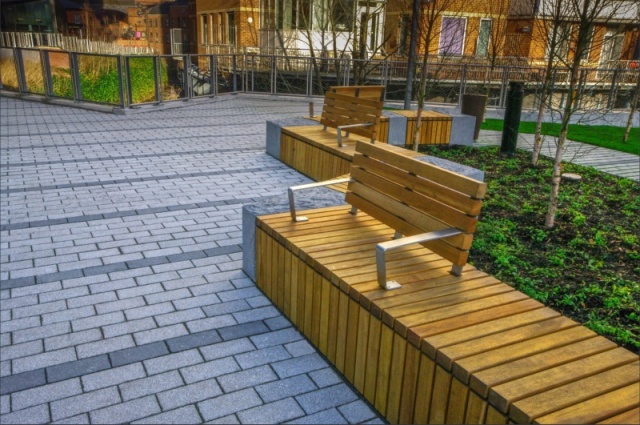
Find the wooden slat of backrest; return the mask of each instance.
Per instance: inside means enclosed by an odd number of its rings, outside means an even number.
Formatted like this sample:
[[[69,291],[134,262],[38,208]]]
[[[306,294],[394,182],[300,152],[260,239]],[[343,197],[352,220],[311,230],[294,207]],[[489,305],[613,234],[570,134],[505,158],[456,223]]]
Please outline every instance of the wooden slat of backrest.
[[[351,177],[356,180],[374,188],[378,191],[398,200],[427,215],[434,218],[448,227],[455,227],[466,233],[474,233],[477,222],[477,217],[472,217],[448,205],[409,189],[405,185],[403,179],[388,180],[377,175],[378,168],[393,168],[387,164],[379,163],[377,168],[371,169],[365,169],[357,167],[355,163],[351,170]],[[429,226],[422,231],[430,231],[434,226]],[[412,176],[406,174],[407,179]]]
[[[327,126],[335,128],[339,126],[366,123],[371,123],[371,126],[350,128],[346,131],[356,134],[375,139],[379,130],[380,119],[383,105],[382,101],[365,98],[358,98],[351,96],[328,92],[325,97],[324,105],[320,123]]]
[[[375,99],[379,100],[383,100],[384,96],[385,86],[376,85],[374,86],[331,86],[328,91],[332,92],[350,95],[355,97]]]
[[[599,424],[640,424],[640,407],[636,407],[627,411],[606,419],[597,423]]]
[[[483,199],[486,189],[486,184],[484,183],[438,167],[431,164],[416,160],[402,154],[402,149],[391,145],[383,144],[371,144],[362,142],[358,142],[356,146],[356,151],[362,154],[379,160],[385,162],[389,162],[400,168],[429,180],[438,182],[439,184],[465,194],[475,199]]]

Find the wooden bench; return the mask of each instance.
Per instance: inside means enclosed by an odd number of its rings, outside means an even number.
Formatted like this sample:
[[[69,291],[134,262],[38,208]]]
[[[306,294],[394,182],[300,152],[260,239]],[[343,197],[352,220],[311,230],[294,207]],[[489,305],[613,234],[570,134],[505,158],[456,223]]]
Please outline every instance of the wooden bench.
[[[639,357],[494,278],[465,263],[485,187],[480,183],[408,157],[403,149],[381,144],[358,143],[345,198],[350,205],[259,216],[256,221],[256,282],[260,288],[390,423],[592,423],[639,422]],[[431,240],[423,233],[452,231],[448,238]],[[305,195],[294,187],[291,200]],[[390,276],[398,285],[389,285]]]
[[[450,144],[452,125],[452,116],[447,114],[435,111],[423,110],[421,120],[421,126],[419,140],[419,145],[446,145]],[[405,117],[407,121],[405,132],[405,138],[402,142],[406,146],[414,144],[413,136],[417,122],[417,110],[392,110],[391,114],[399,115]],[[379,135],[377,141],[384,143],[394,142],[388,140],[390,119],[384,116],[381,119],[381,125]]]

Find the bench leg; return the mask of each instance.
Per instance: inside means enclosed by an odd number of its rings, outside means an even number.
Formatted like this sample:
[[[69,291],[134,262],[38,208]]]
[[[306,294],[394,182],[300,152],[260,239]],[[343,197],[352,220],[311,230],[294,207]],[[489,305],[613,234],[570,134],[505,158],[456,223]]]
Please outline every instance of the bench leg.
[[[462,272],[462,268],[464,267],[454,264],[453,263],[451,270],[451,274],[455,275],[456,276],[460,276]]]

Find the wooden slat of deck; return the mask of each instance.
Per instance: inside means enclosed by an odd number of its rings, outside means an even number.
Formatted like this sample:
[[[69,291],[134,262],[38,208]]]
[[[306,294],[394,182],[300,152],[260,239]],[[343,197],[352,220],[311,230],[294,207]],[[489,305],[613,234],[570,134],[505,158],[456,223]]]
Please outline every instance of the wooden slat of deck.
[[[405,368],[407,340],[394,333],[393,344],[393,350],[389,382],[387,401],[387,407],[385,416],[390,423],[397,423],[400,411],[400,404],[402,392],[402,386]]]
[[[469,388],[458,380],[454,378],[452,380],[447,408],[446,423],[451,424],[459,424],[464,423],[465,417],[465,411],[470,393]]]
[[[376,399],[376,391],[378,370],[377,368],[379,360],[382,326],[382,322],[374,317],[371,317],[369,323],[369,330],[367,352],[367,361],[365,375],[363,394],[367,400],[372,401]]]
[[[586,357],[510,381],[490,388],[489,401],[494,405],[505,411],[513,404],[521,400],[570,383],[605,371],[638,361],[638,356],[622,348],[617,348]]]
[[[597,424],[640,424],[640,407],[632,408],[632,409],[622,413],[616,415],[601,421]]]
[[[511,408],[510,416],[515,420],[521,423],[526,420],[535,421],[539,423],[595,423],[625,412],[638,406],[640,398],[640,387],[638,383],[638,369],[639,365],[636,363],[627,365],[595,375],[523,400],[515,402]]]
[[[416,392],[415,407],[413,417],[413,423],[427,423],[430,416],[432,393],[433,395],[434,384],[436,371],[436,367],[435,363],[425,355],[421,353],[418,379],[419,385]]]
[[[559,347],[575,342],[595,337],[597,335],[592,331],[584,327],[579,326],[566,329],[553,333],[534,338],[472,356],[457,360],[453,365],[453,374],[465,383],[469,382],[470,375],[484,369],[486,369]]]
[[[409,424],[413,422],[413,414],[415,409],[416,399],[416,394],[418,385],[422,385],[418,379],[421,353],[417,348],[407,343],[406,350],[406,356],[402,389],[400,393],[401,397],[400,407],[398,419],[398,423]]]

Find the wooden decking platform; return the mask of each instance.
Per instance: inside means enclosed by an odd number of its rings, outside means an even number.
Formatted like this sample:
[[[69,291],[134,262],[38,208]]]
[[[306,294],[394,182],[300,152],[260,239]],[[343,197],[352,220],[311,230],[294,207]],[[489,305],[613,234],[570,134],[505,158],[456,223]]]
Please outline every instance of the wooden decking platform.
[[[408,247],[389,255],[386,266],[403,287],[392,291],[382,290],[376,280],[375,244],[392,238],[395,231],[366,214],[350,215],[348,205],[300,212],[309,218],[309,222],[293,223],[288,213],[258,217],[256,239],[257,285],[362,394],[392,423],[640,423],[640,365],[638,356],[471,266],[465,266],[459,278],[448,273],[451,263],[419,245]]]

